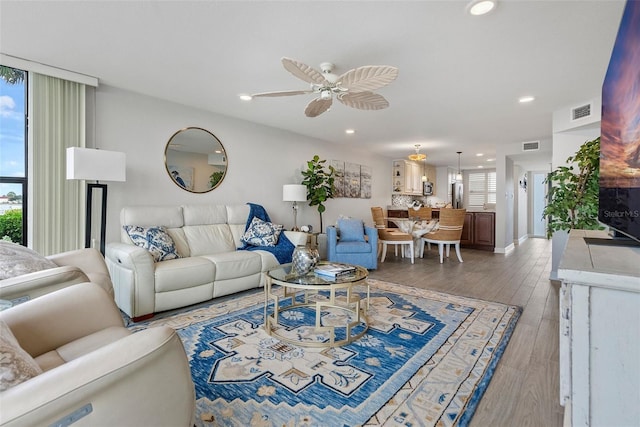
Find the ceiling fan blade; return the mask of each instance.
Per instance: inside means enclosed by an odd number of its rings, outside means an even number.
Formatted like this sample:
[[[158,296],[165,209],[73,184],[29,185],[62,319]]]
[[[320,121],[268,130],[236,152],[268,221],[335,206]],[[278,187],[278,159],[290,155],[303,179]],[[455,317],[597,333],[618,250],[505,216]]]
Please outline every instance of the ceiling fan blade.
[[[397,78],[398,72],[398,68],[391,66],[363,66],[348,71],[338,78],[338,82],[341,82],[341,86],[352,92],[371,91],[387,85]]]
[[[316,117],[321,114],[328,110],[332,104],[332,98],[324,99],[320,98],[316,98],[307,105],[305,109],[305,115],[308,117]]]
[[[289,91],[279,91],[267,92],[254,94],[250,95],[255,98],[256,97],[270,97],[287,96],[300,95],[305,94],[312,93],[315,91],[311,90],[293,90]]]
[[[325,82],[325,78],[323,77],[322,73],[307,65],[298,61],[289,58],[283,57],[282,61],[284,68],[295,76],[302,80],[312,84],[322,84]]]
[[[387,108],[389,105],[388,101],[382,96],[372,92],[367,91],[363,92],[346,93],[338,96],[338,100],[342,102],[343,104],[353,108],[364,110],[378,110]]]

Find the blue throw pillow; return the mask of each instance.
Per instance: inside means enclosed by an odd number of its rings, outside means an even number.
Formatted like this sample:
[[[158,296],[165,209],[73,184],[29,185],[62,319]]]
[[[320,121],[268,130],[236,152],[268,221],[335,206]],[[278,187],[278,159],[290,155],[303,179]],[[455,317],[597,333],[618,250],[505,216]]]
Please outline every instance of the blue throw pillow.
[[[242,237],[242,241],[253,246],[269,246],[271,247],[276,246],[279,237],[283,229],[283,225],[274,224],[270,222],[264,221],[256,217],[255,216]]]
[[[156,262],[180,258],[175,247],[174,241],[168,233],[166,228],[162,226],[145,227],[129,225],[123,227],[135,245],[148,250],[152,254],[155,263]]]
[[[338,226],[340,234],[340,241],[345,242],[365,242],[364,233],[364,226],[362,220],[356,219],[338,219]]]

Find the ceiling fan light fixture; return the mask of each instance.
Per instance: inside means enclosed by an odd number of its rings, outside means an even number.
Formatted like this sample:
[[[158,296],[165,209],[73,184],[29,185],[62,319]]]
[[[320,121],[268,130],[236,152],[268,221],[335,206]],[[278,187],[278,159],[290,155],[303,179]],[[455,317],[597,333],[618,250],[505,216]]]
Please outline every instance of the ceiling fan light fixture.
[[[320,95],[320,99],[327,100],[332,98],[332,94],[331,90],[327,89],[323,89],[325,90],[321,90]]]
[[[408,156],[409,159],[414,161],[418,161],[425,160],[427,156],[425,154],[419,153],[420,145],[421,144],[416,144],[415,147],[415,153]]]
[[[473,0],[468,4],[467,9],[468,13],[472,15],[477,16],[483,15],[488,13],[495,9],[497,2],[496,0]]]

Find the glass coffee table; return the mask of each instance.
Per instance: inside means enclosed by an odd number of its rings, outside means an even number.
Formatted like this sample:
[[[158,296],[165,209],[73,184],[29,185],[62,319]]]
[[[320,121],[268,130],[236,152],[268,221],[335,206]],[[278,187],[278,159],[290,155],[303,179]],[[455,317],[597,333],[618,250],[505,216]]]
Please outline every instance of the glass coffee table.
[[[357,265],[354,273],[334,279],[319,276],[312,272],[304,276],[291,275],[291,263],[266,272],[264,318],[264,328],[268,334],[278,339],[297,346],[325,348],[346,345],[362,337],[368,329],[366,314],[368,309],[370,290],[367,280],[368,270]],[[291,328],[281,322],[282,317],[294,318],[303,321],[302,325],[296,325],[294,329],[307,329],[325,339],[308,339],[310,334],[298,333],[291,333]],[[307,316],[301,315],[299,310],[305,308],[315,309],[314,324],[304,321]],[[352,292],[355,285],[363,285],[366,289],[366,306],[358,292]],[[284,290],[284,296],[275,295],[272,291],[273,285],[280,285]],[[329,311],[335,312],[333,316],[334,323],[322,318]],[[345,330],[342,339],[336,339],[336,329]],[[291,298],[291,303],[285,306],[280,299]],[[269,307],[271,300],[274,304]]]

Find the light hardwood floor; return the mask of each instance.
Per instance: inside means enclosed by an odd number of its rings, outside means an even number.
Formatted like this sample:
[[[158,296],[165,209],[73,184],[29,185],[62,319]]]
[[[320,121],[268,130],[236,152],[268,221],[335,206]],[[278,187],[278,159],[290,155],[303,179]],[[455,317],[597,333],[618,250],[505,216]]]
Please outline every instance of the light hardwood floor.
[[[518,426],[551,427],[562,426],[563,408],[559,403],[558,304],[558,283],[549,281],[551,265],[551,242],[545,239],[532,238],[527,240],[507,255],[462,248],[463,263],[459,263],[453,250],[450,258],[440,265],[436,246],[428,255],[425,248],[425,259],[417,258],[412,266],[409,259],[403,259],[388,253],[384,263],[378,263],[378,269],[370,273],[371,278],[459,295],[521,306],[523,311],[506,350],[470,423],[470,427],[501,426]]]

